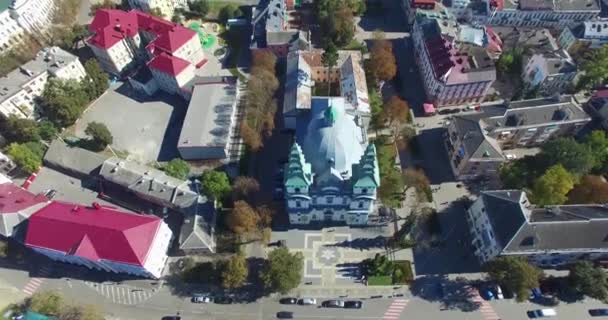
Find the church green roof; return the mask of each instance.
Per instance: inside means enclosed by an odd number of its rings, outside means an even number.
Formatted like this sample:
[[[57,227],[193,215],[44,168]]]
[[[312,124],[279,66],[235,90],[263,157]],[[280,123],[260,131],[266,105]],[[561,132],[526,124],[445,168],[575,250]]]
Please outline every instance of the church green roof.
[[[375,144],[369,144],[366,149],[358,164],[353,165],[353,177],[352,177],[354,184],[352,186],[362,188],[376,188],[380,186],[379,168],[376,153]]]
[[[289,158],[285,170],[285,186],[300,187],[304,187],[309,186],[312,182],[312,177],[311,168],[310,164],[306,163],[302,151],[300,147],[297,143],[294,143],[290,151]]]

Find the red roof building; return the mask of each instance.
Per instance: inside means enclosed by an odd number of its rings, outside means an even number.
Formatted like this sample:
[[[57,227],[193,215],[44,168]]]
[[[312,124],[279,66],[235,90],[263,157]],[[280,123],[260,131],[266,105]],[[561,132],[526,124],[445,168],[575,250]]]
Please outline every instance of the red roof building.
[[[174,56],[171,56],[163,52],[155,57],[147,64],[149,68],[154,69],[173,76],[176,76],[188,67],[190,64],[189,62]]]
[[[70,203],[54,201],[37,212],[30,217],[25,242],[26,246],[53,259],[68,262],[90,266],[103,270],[136,274],[159,277],[166,260],[166,252],[170,239],[170,231],[164,222],[158,217],[130,214],[108,207],[104,207],[96,204],[92,207],[85,207]],[[152,265],[156,266],[154,270],[149,270]],[[82,259],[88,260],[85,264]]]
[[[0,184],[0,235],[7,237],[12,236],[15,228],[18,225],[39,209],[46,205],[48,200],[44,195],[40,194],[36,195],[12,183],[8,182]]]

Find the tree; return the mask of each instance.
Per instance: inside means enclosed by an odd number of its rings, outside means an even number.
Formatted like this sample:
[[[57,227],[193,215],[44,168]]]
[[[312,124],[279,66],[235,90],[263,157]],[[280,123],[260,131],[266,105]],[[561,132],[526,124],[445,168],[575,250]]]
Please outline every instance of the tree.
[[[72,125],[80,116],[89,101],[89,97],[81,85],[81,84],[73,80],[50,79],[46,85],[42,95],[43,105],[42,103],[43,110],[47,117],[58,127],[66,127]]]
[[[560,164],[551,167],[539,178],[535,181],[532,191],[532,202],[539,206],[564,204],[567,199],[567,195],[574,185],[574,177]]]
[[[101,151],[105,149],[109,145],[113,143],[113,137],[111,133],[105,124],[98,122],[94,122],[87,123],[87,126],[84,133],[91,137],[90,142],[91,147],[95,151]]]
[[[174,177],[178,179],[185,180],[187,179],[190,172],[190,168],[189,164],[185,161],[179,158],[175,158],[168,162],[163,168],[166,174],[170,176]]]
[[[222,286],[225,288],[230,288],[230,289],[242,287],[248,276],[248,265],[245,256],[241,254],[238,254],[231,257],[227,262],[224,267],[222,271]]]
[[[271,207],[266,205],[261,205],[263,206],[258,206],[256,209],[260,219],[259,224],[260,222],[260,228],[264,229],[270,227],[272,222],[272,220],[276,212],[276,210],[275,209]]]
[[[56,138],[58,131],[54,124],[50,121],[46,120],[41,120],[43,121],[38,122],[38,132],[40,136],[41,139],[46,141],[50,141]]]
[[[387,81],[392,80],[395,76],[397,72],[397,68],[396,59],[393,53],[393,48],[391,42],[387,40],[375,40],[372,49],[370,53],[370,62],[374,71],[376,77],[380,80]]]
[[[234,201],[243,200],[250,202],[253,202],[256,195],[260,190],[260,186],[258,181],[255,178],[247,176],[238,176],[233,183],[232,189],[233,191],[232,195]]]
[[[298,252],[293,254],[285,247],[282,247],[269,252],[268,259],[260,275],[260,277],[266,289],[271,292],[278,292],[285,295],[290,290],[297,287],[301,281],[302,275],[304,258],[302,253]]]
[[[521,302],[527,300],[530,294],[531,289],[539,287],[539,280],[542,275],[542,271],[536,267],[531,265],[523,257],[507,256],[501,256],[487,263],[484,267],[488,273],[489,277],[500,285],[503,286],[516,294],[517,301]]]
[[[573,204],[586,204],[595,203],[602,204],[608,202],[608,184],[602,176],[585,175],[578,184],[574,185],[573,189],[568,194],[568,203]]]
[[[608,278],[606,273],[600,268],[594,267],[592,263],[587,261],[578,261],[570,267],[570,270],[568,280],[572,288],[577,292],[598,300],[604,301],[608,301]]]
[[[394,127],[399,127],[405,123],[409,120],[410,111],[408,104],[403,100],[396,95],[393,95],[384,106],[382,115],[386,122],[387,120],[390,127],[394,128],[394,133],[395,135],[400,131]]]
[[[233,4],[228,4],[223,7],[219,10],[218,17],[221,22],[225,24],[229,19],[232,19],[243,15],[242,11],[235,5]]]
[[[556,164],[560,164],[574,175],[583,175],[589,172],[593,167],[595,163],[594,155],[593,154],[587,145],[578,143],[571,136],[566,138],[559,138],[549,141],[542,145],[540,155],[546,162],[550,166]]]
[[[109,79],[107,74],[102,69],[96,59],[90,59],[85,62],[84,67],[87,75],[84,81],[88,95],[89,95],[89,100],[93,100],[101,96],[109,87]]]
[[[204,172],[201,177],[202,191],[207,195],[218,201],[222,199],[230,193],[231,189],[230,183],[228,177],[225,172],[213,170],[209,170]]]
[[[39,141],[40,139],[39,129],[37,123],[33,120],[24,118],[20,118],[12,114],[2,122],[2,133],[7,140],[11,142],[15,142],[22,143],[30,141]]]
[[[116,9],[118,8],[118,4],[111,0],[103,0],[103,1],[92,4],[90,8],[89,15],[90,16],[94,16],[97,10],[102,9]]]
[[[321,36],[323,44],[326,45],[330,42],[334,43],[336,46],[341,47],[348,45],[354,37],[354,33],[355,27],[354,23],[353,8],[350,8],[347,3],[340,0],[318,0],[320,1],[315,1],[318,19],[320,24]]]
[[[514,58],[512,53],[510,52],[505,52],[500,55],[500,56],[496,64],[496,68],[499,73],[502,74],[506,74],[506,73],[511,71],[513,66]]]
[[[43,314],[52,315],[58,315],[62,309],[63,303],[63,297],[58,293],[54,291],[40,291],[33,294],[26,302],[26,304],[30,310]]]
[[[104,320],[105,318],[104,316],[96,306],[92,305],[83,305],[85,306],[77,305],[70,305],[63,307],[58,316],[59,320]]]
[[[196,0],[188,3],[188,6],[191,13],[201,18],[203,18],[208,14],[210,9],[209,2],[206,0]]]
[[[260,218],[257,213],[247,202],[241,200],[235,202],[233,210],[226,216],[226,224],[229,229],[233,232],[239,235],[254,231],[256,230],[259,222]]]
[[[608,76],[608,47],[603,46],[600,48],[592,51],[590,58],[582,63],[582,67],[583,75],[580,80],[578,85],[581,87],[588,88],[588,89],[597,87],[605,83]]]
[[[246,122],[242,122],[240,130],[241,134],[244,144],[248,146],[254,152],[259,150],[263,146],[261,134],[250,127]]]
[[[25,144],[11,143],[8,147],[8,155],[24,172],[28,173],[32,173],[36,171],[41,167],[42,163],[42,156],[37,154]]]
[[[257,50],[252,52],[252,66],[255,68],[260,68],[269,72],[272,74],[275,74],[275,70],[277,58],[274,54],[268,51],[264,50]],[[252,73],[256,73],[254,70]]]
[[[603,173],[608,172],[608,138],[605,131],[601,130],[595,130],[586,136],[584,143],[591,151],[595,159],[594,164],[592,171],[598,173]]]
[[[429,195],[429,193],[432,193],[430,187],[430,183],[428,179],[422,170],[410,169],[406,169],[403,173],[404,178],[404,182],[407,187],[414,187],[419,198],[428,201],[432,200]]]
[[[499,173],[503,188],[510,189],[522,189],[532,185],[538,176],[539,177],[545,171],[547,167],[544,160],[540,157],[536,156],[525,156],[525,157],[512,161],[506,163],[500,168]]]
[[[400,171],[393,168],[381,177],[381,183],[378,189],[378,196],[381,200],[384,205],[391,207],[399,207],[401,203],[404,186],[403,177]]]
[[[152,7],[154,8],[150,8],[149,13],[150,15],[158,17],[164,18],[164,14],[162,13],[161,9],[157,7]]]
[[[336,66],[338,59],[338,54],[336,46],[330,40],[326,46],[322,55],[321,61],[324,66],[328,68],[328,96],[332,95],[331,94],[331,72],[333,67]]]

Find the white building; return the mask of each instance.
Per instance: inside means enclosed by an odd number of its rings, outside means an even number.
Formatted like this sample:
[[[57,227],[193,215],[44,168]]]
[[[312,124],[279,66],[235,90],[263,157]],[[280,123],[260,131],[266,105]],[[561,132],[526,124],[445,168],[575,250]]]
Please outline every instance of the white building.
[[[596,20],[592,21],[586,21],[575,26],[564,28],[558,39],[560,47],[569,51],[576,49],[584,49],[589,48],[593,49],[598,48],[608,43],[608,20]]]
[[[55,77],[67,80],[82,80],[86,75],[84,68],[77,57],[57,47],[43,49],[39,52],[34,60],[28,62],[0,79],[0,113],[7,117],[12,114],[21,118],[35,118],[36,98],[41,95],[49,77]]]
[[[11,16],[22,28],[31,33],[39,33],[48,29],[52,24],[53,15],[55,7],[54,4],[54,0],[14,0],[10,7],[10,11]]]
[[[84,207],[73,204],[55,201],[42,208],[29,218],[25,241],[25,245],[35,251],[53,260],[80,265],[93,269],[119,273],[126,273],[138,276],[160,278],[167,259],[167,253],[172,236],[172,232],[167,225],[159,217],[126,213],[94,203],[92,207]]]
[[[600,261],[608,258],[608,244],[605,240],[608,236],[608,207],[594,204],[586,205],[571,205],[549,206],[538,208],[532,205],[523,191],[515,190],[501,190],[499,191],[484,191],[478,199],[468,208],[466,218],[472,238],[474,253],[483,264],[498,256],[508,255],[525,257],[531,262],[542,267],[557,267],[579,260]]]
[[[89,27],[94,34],[88,41],[89,46],[97,57],[103,69],[112,74],[118,75],[126,73],[146,61],[159,88],[170,93],[179,93],[186,84],[194,78],[194,68],[199,68],[207,62],[197,32],[163,19],[135,10],[127,12],[119,10],[109,10],[105,9],[97,11],[94,19]],[[155,87],[149,84],[148,88]]]
[[[577,1],[567,0],[488,0],[490,4],[490,11],[488,19],[488,23],[492,25],[545,27],[550,28],[561,28],[574,25],[581,22],[592,20],[597,18],[600,12],[600,6],[598,0],[581,0]]]
[[[158,9],[166,19],[171,19],[174,13],[176,8],[180,7],[184,1],[170,0],[129,0],[130,6],[135,9],[139,9],[146,12],[150,12],[154,8]]]
[[[1,52],[8,49],[21,40],[25,30],[18,24],[16,20],[11,17],[10,11],[8,8],[9,1],[0,2],[0,51]],[[1,6],[3,4],[7,6]]]
[[[570,86],[575,84],[578,79],[579,72],[576,64],[566,50],[561,49],[551,52],[534,54],[525,60],[522,75],[523,81],[531,88],[537,88],[542,93],[546,95],[563,92]]]

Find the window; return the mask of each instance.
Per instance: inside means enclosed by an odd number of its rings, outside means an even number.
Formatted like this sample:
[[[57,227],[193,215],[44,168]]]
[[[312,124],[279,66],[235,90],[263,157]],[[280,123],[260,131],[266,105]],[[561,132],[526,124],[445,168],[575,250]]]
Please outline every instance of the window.
[[[361,192],[364,194],[367,194],[368,190],[367,188],[363,188]]]
[[[363,201],[359,201],[358,206],[358,208],[363,208],[364,202]]]
[[[328,204],[332,204],[334,199],[333,197],[327,197],[327,202]]]
[[[296,203],[296,207],[299,208],[301,207],[301,201],[297,200]]]
[[[300,188],[296,188],[294,189],[295,193],[300,193]]]

